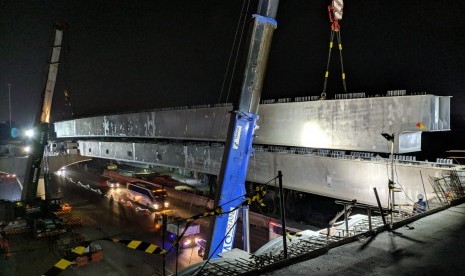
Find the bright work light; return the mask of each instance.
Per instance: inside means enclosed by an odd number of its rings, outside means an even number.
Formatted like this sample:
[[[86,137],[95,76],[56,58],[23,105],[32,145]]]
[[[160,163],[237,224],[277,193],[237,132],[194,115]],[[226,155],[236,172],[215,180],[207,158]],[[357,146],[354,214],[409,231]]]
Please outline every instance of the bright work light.
[[[28,137],[33,137],[34,133],[33,129],[30,129],[25,131],[25,135]]]

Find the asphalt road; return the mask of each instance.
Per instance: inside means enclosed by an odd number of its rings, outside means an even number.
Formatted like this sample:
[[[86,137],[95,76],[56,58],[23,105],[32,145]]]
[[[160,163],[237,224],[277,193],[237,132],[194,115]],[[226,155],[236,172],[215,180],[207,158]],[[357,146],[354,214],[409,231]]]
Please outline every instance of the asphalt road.
[[[146,241],[161,246],[162,242],[161,232],[153,228],[154,214],[148,215],[143,212],[135,211],[136,204],[131,207],[118,203],[119,198],[126,199],[126,189],[123,184],[118,188],[109,188],[104,184],[106,179],[91,169],[85,170],[81,167],[71,167],[64,176],[59,177],[55,182],[66,188],[64,192],[64,200],[69,200],[76,215],[81,215],[87,227],[93,227],[100,232],[100,235],[125,239],[133,239]],[[169,197],[170,207],[175,212],[170,215],[186,218],[201,213],[204,209],[173,200]],[[181,249],[178,255],[178,271],[202,260],[197,253],[199,248],[197,247]],[[251,228],[251,247],[253,252],[268,241],[268,229]],[[166,258],[166,267],[168,271],[174,272],[176,268],[176,251],[173,247]],[[201,227],[201,237],[207,239],[208,230],[211,219],[201,219],[196,221]],[[163,270],[159,258],[154,260],[153,256],[141,256],[144,262],[152,264],[159,271]],[[236,239],[236,247],[242,247],[242,237],[241,225],[239,221]],[[163,248],[168,249],[172,247],[171,243],[165,241]],[[109,198],[110,194],[115,198],[112,202]],[[101,195],[96,190],[101,190]]]
[[[167,242],[163,245],[160,231],[154,228],[154,214],[147,215],[143,212],[136,212],[136,204],[129,207],[118,203],[118,198],[125,198],[126,190],[123,184],[118,188],[110,188],[105,184],[107,179],[97,170],[83,166],[75,165],[68,168],[65,174],[60,176],[53,174],[51,180],[51,191],[53,197],[62,197],[62,201],[71,205],[73,210],[71,216],[82,220],[83,226],[73,231],[83,235],[88,240],[94,240],[103,247],[104,258],[99,262],[82,267],[70,266],[60,275],[162,275],[163,260],[160,256],[129,249],[120,244],[99,240],[103,238],[113,238],[145,241],[167,249],[171,248],[171,243]],[[62,257],[56,247],[56,238],[39,240],[18,236],[10,239],[12,253],[8,258],[0,260],[0,275],[4,276],[39,275],[45,272]],[[174,215],[186,218],[204,211],[202,208],[169,199],[170,209],[174,210]],[[201,260],[197,253],[199,247],[195,247],[180,250],[178,256],[178,271]],[[268,229],[251,228],[251,244],[252,252],[268,241]],[[2,183],[2,194],[8,197],[20,196],[19,186],[15,183]],[[176,249],[172,248],[166,258],[166,270],[168,274],[176,272]],[[202,237],[205,238],[211,219],[201,219],[195,222],[200,224]],[[239,222],[235,244],[241,248],[241,226]],[[115,200],[110,200],[111,193]]]
[[[21,185],[23,185],[19,183],[17,179],[0,179],[0,199],[6,200],[9,201],[16,201],[20,200],[21,196]]]
[[[95,239],[107,237],[114,238],[146,241],[166,249],[172,248],[172,244],[166,241],[162,247],[162,240],[161,231],[154,228],[154,214],[147,215],[146,213],[136,211],[137,205],[128,206],[123,203],[119,203],[117,199],[121,198],[126,200],[126,189],[123,184],[118,188],[109,188],[104,185],[106,178],[93,174],[86,173],[81,171],[68,170],[65,176],[59,177],[59,181],[64,188],[64,195],[63,200],[70,204],[73,208],[74,216],[81,217],[85,226],[85,234],[88,239]],[[180,250],[178,258],[178,270],[202,260],[197,254],[198,247]],[[162,271],[162,258],[159,256],[154,256],[147,254],[143,254],[139,256],[142,262],[149,264],[157,271]],[[168,271],[175,271],[176,254],[176,250],[174,247],[166,257],[166,267]],[[188,211],[176,206],[176,203],[168,199],[174,212],[173,214],[183,217],[189,217]],[[129,255],[136,252],[123,248],[126,254]],[[124,267],[132,266],[129,264],[124,264],[118,269],[124,271]],[[115,200],[110,200],[110,194],[112,194]],[[99,189],[102,194],[95,191]],[[137,262],[131,265],[137,266]]]

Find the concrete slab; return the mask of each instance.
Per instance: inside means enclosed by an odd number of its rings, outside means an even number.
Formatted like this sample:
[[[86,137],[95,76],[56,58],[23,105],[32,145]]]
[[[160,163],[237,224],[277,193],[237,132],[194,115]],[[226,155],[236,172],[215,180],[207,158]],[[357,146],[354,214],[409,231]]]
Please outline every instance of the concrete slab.
[[[413,229],[404,227],[391,231],[386,231],[370,238],[364,239],[332,249],[325,255],[272,272],[265,274],[269,276],[278,275],[402,275],[465,275],[465,234],[465,203],[422,218],[410,224]]]

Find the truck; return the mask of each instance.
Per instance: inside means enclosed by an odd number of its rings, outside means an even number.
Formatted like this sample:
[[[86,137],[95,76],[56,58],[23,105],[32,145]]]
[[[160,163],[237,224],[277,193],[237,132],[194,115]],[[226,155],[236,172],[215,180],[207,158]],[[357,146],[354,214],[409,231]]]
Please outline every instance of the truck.
[[[66,231],[62,220],[58,218],[54,219],[50,218],[40,218],[33,221],[33,236],[36,238],[40,238],[50,236],[52,236],[65,233]]]
[[[184,234],[179,243],[179,248],[188,248],[195,247],[200,239],[200,225],[193,223],[188,225],[187,229]],[[185,224],[180,225],[172,223],[168,223],[167,226],[167,232],[169,241],[173,243],[177,240],[178,234],[181,235],[186,228]]]

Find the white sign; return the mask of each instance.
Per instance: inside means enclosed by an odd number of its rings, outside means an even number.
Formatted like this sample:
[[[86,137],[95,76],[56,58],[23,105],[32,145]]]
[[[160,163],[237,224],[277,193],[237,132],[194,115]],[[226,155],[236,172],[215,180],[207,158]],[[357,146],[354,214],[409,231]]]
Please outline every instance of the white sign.
[[[230,212],[228,216],[228,220],[225,234],[226,236],[225,240],[224,240],[222,252],[229,251],[231,250],[233,246],[235,233],[236,223],[238,216],[238,210],[239,212],[238,208],[236,211]],[[231,207],[230,210],[234,209],[235,208]],[[235,228],[233,229],[230,231],[231,228]]]
[[[234,149],[238,149],[240,140],[240,137],[242,126],[237,126],[234,133],[233,148]]]

